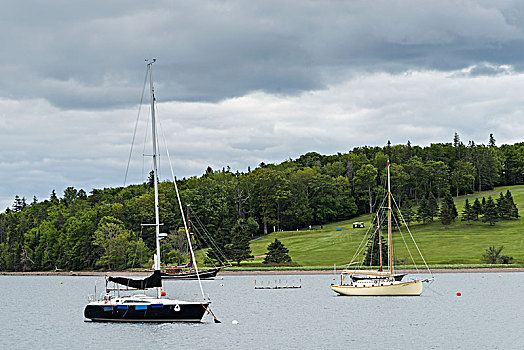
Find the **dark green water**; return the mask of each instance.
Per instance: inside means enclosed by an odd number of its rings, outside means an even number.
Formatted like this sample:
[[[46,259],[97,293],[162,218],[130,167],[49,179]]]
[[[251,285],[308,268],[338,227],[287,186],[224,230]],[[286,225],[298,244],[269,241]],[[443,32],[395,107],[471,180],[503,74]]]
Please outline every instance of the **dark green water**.
[[[301,277],[303,288],[291,290],[254,290],[254,281],[275,279],[270,276],[226,276],[222,280],[204,281],[204,289],[211,298],[213,311],[222,322],[216,325],[208,315],[202,324],[120,324],[84,322],[83,309],[97,282],[100,293],[104,279],[99,277],[19,276],[0,276],[0,349],[7,349],[226,349],[324,349],[329,347],[355,349],[524,349],[524,273],[471,274],[437,274],[435,280],[420,297],[337,297],[329,288],[333,275],[280,276],[281,280],[296,281]],[[196,284],[188,285],[179,281],[168,281],[165,288],[170,298],[199,296]],[[455,295],[461,291],[461,298]]]

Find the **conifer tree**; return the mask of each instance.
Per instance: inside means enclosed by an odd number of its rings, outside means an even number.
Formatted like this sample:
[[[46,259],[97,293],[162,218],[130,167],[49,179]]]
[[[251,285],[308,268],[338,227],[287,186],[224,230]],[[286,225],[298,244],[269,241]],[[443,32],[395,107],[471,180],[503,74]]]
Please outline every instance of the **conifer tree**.
[[[473,214],[477,217],[475,219],[477,222],[479,219],[479,217],[482,213],[482,205],[479,200],[480,199],[476,198],[472,207]]]
[[[460,144],[460,137],[458,133],[456,132],[455,132],[453,140],[453,147],[458,147]]]
[[[238,266],[240,266],[240,262],[248,259],[252,258],[250,245],[249,243],[250,237],[247,224],[243,219],[239,219],[233,227],[231,231],[231,243],[226,245],[226,254],[231,261],[236,261]]]
[[[273,263],[291,262],[291,258],[288,254],[289,250],[285,247],[281,241],[275,238],[274,242],[270,243],[267,248],[268,250],[265,257],[263,262],[264,264]]]
[[[515,203],[509,190],[507,190],[505,197],[506,204],[508,208],[508,218],[513,218],[518,219],[519,215],[518,213],[518,209]]]
[[[81,188],[78,192],[77,197],[78,199],[85,200],[87,199],[87,195],[85,191],[82,189]]]
[[[490,133],[489,140],[489,147],[494,148],[496,147],[495,141],[496,143],[496,141],[492,133]]]
[[[14,212],[18,212],[22,210],[24,208],[24,204],[22,199],[17,195],[16,194],[13,205],[12,207]]]
[[[508,217],[509,217],[509,210],[506,199],[505,198],[502,192],[501,191],[499,198],[497,198],[496,202],[496,206],[497,212],[500,218],[504,219]]]
[[[490,226],[493,226],[498,220],[498,214],[497,209],[495,203],[491,197],[491,195],[486,202],[486,204],[483,211],[484,211],[483,218],[483,222],[489,222]]]
[[[443,225],[449,225],[453,221],[452,212],[452,211],[448,205],[447,201],[443,201],[441,205],[439,216],[439,218]]]
[[[472,223],[469,222],[475,218],[475,214],[472,207],[471,206],[468,199],[466,199],[463,211],[462,212],[462,216],[461,220],[463,221],[467,221],[468,225]]]
[[[431,192],[430,191],[428,198],[428,212],[430,220],[431,221],[433,221],[433,218],[438,216],[439,211],[439,207],[436,199],[433,193]]]
[[[149,174],[147,184],[148,182],[148,187],[150,188],[154,188],[154,170],[151,170]],[[158,182],[158,178],[157,176],[157,180]]]
[[[58,200],[55,190],[56,189],[53,189],[50,196],[50,201],[53,202],[57,202]]]
[[[428,202],[426,198],[424,197],[423,196],[419,202],[419,206],[417,214],[417,220],[423,222],[424,224],[430,221],[430,212],[428,208]]]
[[[402,216],[407,225],[409,226],[411,222],[415,220],[415,215],[412,208],[413,206],[411,201],[407,199],[403,201],[401,206],[402,208],[401,213],[402,211]]]
[[[445,198],[444,197],[444,202],[447,204],[452,221],[453,220],[458,217],[458,212],[455,205],[452,197],[450,192],[447,192]]]

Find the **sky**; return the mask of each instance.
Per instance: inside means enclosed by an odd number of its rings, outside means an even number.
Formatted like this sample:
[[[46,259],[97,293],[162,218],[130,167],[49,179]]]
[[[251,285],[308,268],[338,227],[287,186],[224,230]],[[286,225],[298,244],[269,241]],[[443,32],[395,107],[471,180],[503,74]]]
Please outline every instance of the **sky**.
[[[463,142],[487,143],[491,132],[499,145],[524,141],[524,5],[522,1],[443,0],[309,1],[305,0],[203,1],[69,1],[3,0],[0,4],[0,209],[12,206],[15,196],[45,200],[54,188],[60,197],[67,186],[86,190],[144,182],[150,167],[148,91],[140,108],[148,58],[157,58],[153,68],[158,113],[160,149],[168,149],[176,177],[201,176],[209,165],[214,169],[228,167],[242,172],[263,162],[275,164],[311,151],[326,154],[345,153],[360,145],[382,146],[388,143],[422,145],[452,141],[456,131]],[[170,177],[167,156],[160,156],[162,179]]]

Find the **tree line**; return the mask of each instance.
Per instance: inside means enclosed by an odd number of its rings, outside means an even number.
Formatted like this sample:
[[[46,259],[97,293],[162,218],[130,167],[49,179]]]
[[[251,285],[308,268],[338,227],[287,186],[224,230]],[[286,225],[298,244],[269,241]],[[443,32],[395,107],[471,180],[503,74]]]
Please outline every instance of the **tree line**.
[[[240,261],[249,257],[249,239],[277,230],[296,230],[312,225],[319,225],[371,212],[385,181],[387,160],[391,162],[392,191],[401,207],[423,207],[429,201],[449,201],[452,196],[487,190],[499,185],[524,184],[524,143],[496,146],[494,138],[491,134],[488,144],[462,143],[456,133],[453,142],[432,144],[425,147],[410,145],[393,145],[389,142],[383,147],[357,147],[346,153],[323,155],[313,152],[276,164],[261,163],[253,170],[232,172],[228,167],[218,170],[207,168],[203,175],[177,180],[183,203],[188,204],[213,238],[219,250],[224,250],[232,261]],[[25,198],[16,196],[12,207],[0,214],[0,270],[101,269],[121,269],[151,264],[155,241],[153,228],[141,225],[154,222],[154,195],[150,180],[141,184],[115,188],[93,189],[88,193],[82,189],[68,187],[60,198],[53,189],[48,200],[39,201],[35,196],[29,204]],[[179,243],[183,224],[178,208],[174,186],[169,180],[159,183],[161,223],[172,239],[161,248],[167,263],[176,263],[182,260],[183,243]],[[432,217],[439,216],[438,209]],[[419,219],[414,213],[413,220]]]

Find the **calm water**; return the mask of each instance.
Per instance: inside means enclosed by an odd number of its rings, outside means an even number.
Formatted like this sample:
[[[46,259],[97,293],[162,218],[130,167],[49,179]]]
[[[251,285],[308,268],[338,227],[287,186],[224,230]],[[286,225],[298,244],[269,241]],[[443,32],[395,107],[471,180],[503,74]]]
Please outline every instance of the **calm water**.
[[[329,288],[333,275],[280,276],[282,280],[302,280],[303,289],[285,290],[254,290],[254,279],[267,281],[275,278],[270,276],[225,276],[222,280],[204,281],[204,288],[212,300],[212,309],[222,323],[216,325],[208,315],[203,324],[112,324],[84,322],[83,313],[88,294],[92,294],[96,282],[100,293],[103,282],[102,277],[18,276],[0,276],[1,303],[0,301],[0,349],[39,349],[43,348],[66,349],[121,349],[138,348],[161,349],[317,349],[336,346],[348,349],[382,348],[391,349],[524,349],[524,304],[523,299],[524,273],[436,274],[436,281],[426,288],[421,297],[337,297]],[[167,281],[165,287],[170,297],[190,296],[197,292],[195,283],[189,286],[179,281]],[[455,296],[458,291],[462,293],[461,297]]]

